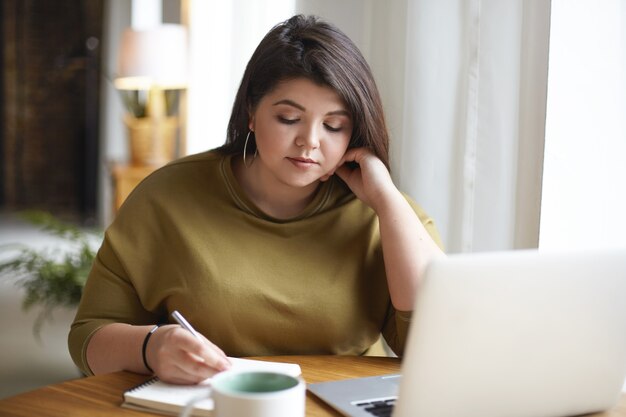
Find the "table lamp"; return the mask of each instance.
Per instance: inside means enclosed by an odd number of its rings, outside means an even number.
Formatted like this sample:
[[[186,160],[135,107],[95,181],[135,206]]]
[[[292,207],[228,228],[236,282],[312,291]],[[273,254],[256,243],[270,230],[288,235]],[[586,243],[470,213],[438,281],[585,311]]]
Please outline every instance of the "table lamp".
[[[175,158],[177,154],[177,136],[180,124],[178,107],[181,94],[185,90],[187,81],[187,35],[184,25],[164,24],[144,30],[125,29],[121,40],[118,59],[118,74],[113,84],[120,92],[126,108],[124,119],[128,132],[131,164],[138,166],[160,166]]]

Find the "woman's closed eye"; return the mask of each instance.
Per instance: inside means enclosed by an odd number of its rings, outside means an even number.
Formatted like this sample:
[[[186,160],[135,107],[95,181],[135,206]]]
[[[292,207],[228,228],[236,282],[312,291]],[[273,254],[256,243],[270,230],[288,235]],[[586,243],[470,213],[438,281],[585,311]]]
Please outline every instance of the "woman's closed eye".
[[[296,123],[301,119],[297,118],[292,118],[281,116],[277,116],[277,118],[279,122],[284,124],[291,125]]]
[[[339,132],[343,129],[341,125],[337,126],[333,126],[325,123],[324,125],[327,130],[331,132]]]
[[[289,118],[291,117],[282,116],[278,115],[277,119],[280,123],[288,125],[292,125],[298,123],[301,119],[297,117]],[[339,132],[343,130],[343,126],[340,124],[323,123],[323,126],[330,132]]]

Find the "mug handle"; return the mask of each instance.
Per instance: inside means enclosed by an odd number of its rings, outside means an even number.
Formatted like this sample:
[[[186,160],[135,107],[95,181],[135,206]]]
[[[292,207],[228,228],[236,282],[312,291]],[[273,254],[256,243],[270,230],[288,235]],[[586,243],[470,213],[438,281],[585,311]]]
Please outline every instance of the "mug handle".
[[[212,398],[212,390],[207,394],[197,395],[197,396],[190,399],[182,410],[178,416],[179,417],[191,417],[196,404],[200,401],[207,399]]]

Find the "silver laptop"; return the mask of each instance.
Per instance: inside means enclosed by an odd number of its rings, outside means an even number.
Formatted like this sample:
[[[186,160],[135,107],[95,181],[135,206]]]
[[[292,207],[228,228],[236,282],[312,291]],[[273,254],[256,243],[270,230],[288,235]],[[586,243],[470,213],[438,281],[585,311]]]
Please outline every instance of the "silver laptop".
[[[321,383],[308,385],[309,390],[346,416],[443,417],[547,417],[569,416],[609,409],[617,403],[626,377],[626,250],[556,252],[518,251],[455,255],[433,262],[428,269],[418,295],[400,374]]]

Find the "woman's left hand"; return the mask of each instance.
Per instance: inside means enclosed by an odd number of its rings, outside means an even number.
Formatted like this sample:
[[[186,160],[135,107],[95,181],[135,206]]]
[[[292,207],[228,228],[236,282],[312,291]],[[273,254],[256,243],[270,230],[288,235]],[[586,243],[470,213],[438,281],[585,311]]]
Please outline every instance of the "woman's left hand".
[[[334,172],[342,179],[359,199],[376,211],[378,211],[378,207],[382,201],[389,193],[398,192],[385,165],[376,155],[366,148],[353,148],[347,150]],[[349,163],[355,163],[356,167],[351,167]],[[333,173],[330,173],[324,180],[328,178]]]

